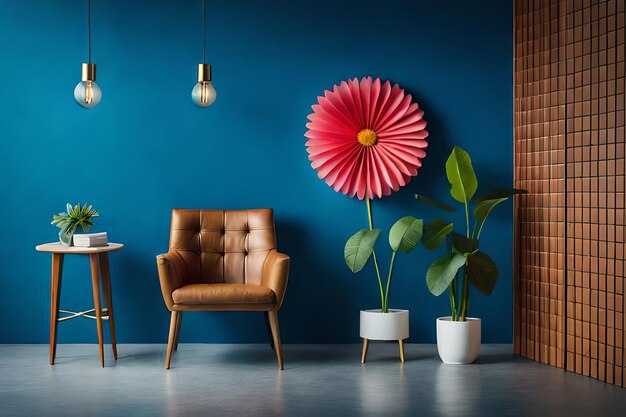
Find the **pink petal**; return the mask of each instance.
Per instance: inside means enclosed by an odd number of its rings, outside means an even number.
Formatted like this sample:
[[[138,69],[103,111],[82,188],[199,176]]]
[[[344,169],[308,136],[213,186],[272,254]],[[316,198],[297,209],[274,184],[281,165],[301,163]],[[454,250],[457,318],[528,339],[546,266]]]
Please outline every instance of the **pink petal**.
[[[343,188],[350,185],[350,179],[355,167],[359,155],[362,151],[362,147],[354,145],[355,146],[345,160],[337,164],[332,170],[327,177],[327,183],[330,181],[334,189],[339,192],[346,194],[347,190],[342,191]]]
[[[403,90],[396,84],[391,88],[388,99],[384,104],[384,106],[379,109],[379,115],[374,126],[375,131],[381,130],[380,127],[402,102],[404,98]]]
[[[370,124],[371,112],[370,104],[372,92],[372,77],[362,78],[360,85],[360,89],[359,93],[361,98],[364,126],[366,128],[370,128]]]
[[[320,178],[323,178],[332,173],[341,169],[345,164],[349,164],[355,157],[360,151],[358,148],[354,147],[337,154],[335,157],[328,160],[317,168]],[[315,163],[314,159],[311,164]]]
[[[341,123],[350,128],[354,130],[358,130],[358,126],[354,122],[350,114],[350,112],[346,109],[341,100],[338,96],[333,94],[319,99],[320,106],[335,119],[337,123]]]
[[[402,179],[402,175],[393,162],[389,158],[381,147],[377,147],[376,149],[379,159],[381,163],[378,167],[379,171],[380,172],[387,176],[389,180],[388,184],[394,191],[398,189],[398,184]]]
[[[372,160],[381,182],[381,186],[383,190],[383,195],[389,195],[393,181],[382,159],[378,153],[377,148],[372,148]]]
[[[425,128],[426,124],[418,124],[422,119],[423,113],[422,111],[418,111],[404,117],[392,126],[384,130],[386,132],[406,131],[421,130]]]
[[[310,149],[313,148],[313,149],[318,146],[323,146],[334,143],[338,142],[341,143],[341,142],[336,140],[320,139],[313,137],[312,136],[305,144],[308,148],[306,149]],[[306,133],[309,135],[304,135],[308,137],[312,134],[309,132]]]
[[[356,77],[351,83],[349,80],[348,84],[349,88],[355,108],[360,127],[363,128],[366,126],[365,121],[365,116],[363,108],[363,104],[361,100],[360,86],[359,82]]]
[[[309,137],[319,139],[326,139],[336,141],[340,141],[344,142],[355,143],[356,135],[352,135],[326,132],[322,131],[314,130],[309,130]]]
[[[372,128],[376,114],[376,107],[380,97],[381,89],[381,82],[378,77],[373,83],[371,88],[369,109],[368,114],[369,114],[367,127]]]
[[[389,149],[384,147],[380,147],[380,155],[386,156],[391,164],[392,164],[397,172],[401,174],[414,176],[417,172],[413,173],[411,167],[404,163],[399,157],[399,156]],[[399,179],[400,186],[403,186],[405,184]]]
[[[367,198],[373,199],[375,194],[380,199],[383,195],[383,188],[381,182],[372,149],[368,149],[368,184],[370,184],[370,194]]]
[[[351,197],[354,196],[354,192],[356,191],[357,197],[359,200],[363,200],[365,196],[366,185],[365,162],[366,158],[365,156],[365,152],[360,154],[360,159],[358,167],[355,173],[355,187],[352,187],[351,193],[352,193]]]
[[[305,124],[307,128],[317,130],[329,132],[347,134],[352,134],[355,138],[358,132],[342,123],[338,123],[331,119],[330,120],[317,116],[311,118],[311,122]]]
[[[390,134],[392,135],[385,134],[381,134],[383,135],[378,137],[381,141],[394,140],[406,140],[426,142],[423,140],[428,136],[428,132],[424,130],[418,132],[396,135]]]
[[[313,148],[308,150],[311,158],[318,160],[325,157],[329,155],[333,155],[337,153],[341,152],[354,146],[349,144],[335,144],[329,145],[317,146]]]
[[[372,129],[376,126],[380,117],[382,117],[382,111],[390,97],[391,93],[391,85],[389,81],[386,81],[381,87],[378,100],[375,104],[374,111],[374,116],[371,122]]]
[[[389,149],[395,149],[397,152],[410,154],[420,159],[424,158],[426,156],[426,152],[420,148],[416,148],[411,146],[401,145],[394,143],[386,143],[385,146]]]
[[[353,123],[357,128],[360,131],[363,125],[359,115],[358,110],[353,98],[350,87],[344,80],[342,82],[338,89],[339,96],[343,104],[352,118]]]
[[[411,96],[409,95],[403,97],[399,94],[390,105],[398,104],[395,107],[387,109],[384,119],[383,117],[379,122],[379,126],[375,127],[379,131],[384,131],[406,115],[406,113],[411,103]]]

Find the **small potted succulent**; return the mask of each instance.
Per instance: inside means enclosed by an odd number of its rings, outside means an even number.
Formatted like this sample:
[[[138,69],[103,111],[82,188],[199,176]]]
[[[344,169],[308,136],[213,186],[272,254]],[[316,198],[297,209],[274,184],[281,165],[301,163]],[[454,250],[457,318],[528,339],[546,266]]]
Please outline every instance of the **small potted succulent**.
[[[77,204],[74,206],[67,202],[66,208],[66,212],[62,212],[53,216],[51,224],[55,225],[61,229],[59,232],[59,239],[62,244],[66,246],[71,246],[74,233],[80,228],[85,232],[89,231],[90,227],[94,226],[93,218],[99,216],[98,212],[94,210],[92,205],[83,205]]]
[[[470,225],[469,205],[478,187],[478,182],[468,153],[459,147],[455,147],[446,162],[447,179],[451,185],[450,193],[454,200],[464,205],[466,223],[462,234],[454,231],[454,224],[438,219],[424,225],[423,247],[434,251],[451,233],[451,239],[448,239],[448,254],[434,261],[427,270],[426,281],[429,290],[435,297],[449,291],[451,316],[437,318],[437,344],[439,356],[444,363],[455,364],[472,363],[478,355],[481,342],[481,319],[469,317],[470,284],[474,285],[482,294],[490,295],[494,289],[498,276],[498,269],[493,259],[479,248],[480,237],[486,220],[493,208],[516,194],[527,193],[525,189],[499,188],[491,190],[484,196],[473,201],[475,207],[473,211],[474,225]],[[416,194],[417,199],[447,211],[456,211],[451,207]]]

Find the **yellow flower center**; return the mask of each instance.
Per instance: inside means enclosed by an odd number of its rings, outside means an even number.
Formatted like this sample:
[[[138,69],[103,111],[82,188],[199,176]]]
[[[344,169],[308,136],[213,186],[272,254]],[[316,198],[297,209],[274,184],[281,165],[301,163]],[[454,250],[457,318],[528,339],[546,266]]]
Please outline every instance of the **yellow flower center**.
[[[374,146],[372,145],[376,144],[378,139],[376,134],[373,130],[369,129],[364,129],[359,132],[357,136],[358,142],[367,147]]]

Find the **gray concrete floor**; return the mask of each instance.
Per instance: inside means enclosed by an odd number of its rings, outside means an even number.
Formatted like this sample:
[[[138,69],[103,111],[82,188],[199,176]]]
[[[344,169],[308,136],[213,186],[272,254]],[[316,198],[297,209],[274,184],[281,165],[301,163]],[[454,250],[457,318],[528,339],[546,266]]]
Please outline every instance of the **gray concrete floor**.
[[[367,365],[360,364],[360,345],[284,345],[285,371],[278,371],[274,352],[266,345],[228,345],[182,344],[174,354],[170,371],[163,370],[165,345],[118,345],[119,359],[115,362],[107,345],[106,368],[100,368],[96,345],[58,345],[56,366],[48,366],[48,345],[0,345],[0,416],[133,416],[444,416],[609,416],[624,415],[626,408],[626,390],[514,356],[509,345],[484,345],[477,364],[460,366],[443,365],[439,360],[434,345],[406,345],[406,364],[400,365],[396,344],[371,342]]]

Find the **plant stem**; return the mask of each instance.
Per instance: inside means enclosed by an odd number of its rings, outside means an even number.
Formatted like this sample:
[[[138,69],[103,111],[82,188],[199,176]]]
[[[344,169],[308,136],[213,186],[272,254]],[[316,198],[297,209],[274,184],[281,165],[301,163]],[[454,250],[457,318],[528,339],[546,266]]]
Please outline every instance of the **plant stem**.
[[[467,200],[465,203],[465,207],[466,225],[466,237],[469,238],[470,238],[470,231],[469,218],[469,214]]]
[[[392,254],[389,270],[387,282],[385,295],[384,300],[384,305],[383,312],[388,313],[389,309],[389,299],[390,285],[392,278],[393,268],[395,260],[396,255],[397,251],[393,251]]]
[[[455,295],[454,282],[451,282],[449,286],[450,302],[451,312],[451,316],[453,321],[456,321],[456,314]]]
[[[383,293],[383,287],[379,269],[377,257],[374,250],[372,254],[376,273],[378,281],[381,299],[381,310],[385,313],[385,297]],[[369,225],[369,229],[373,231],[373,219],[371,207],[371,203],[369,198],[366,198],[366,203],[368,215]]]
[[[476,239],[478,240],[480,237],[481,232],[484,224],[484,221],[483,221],[480,226],[478,230],[478,231]]]
[[[371,206],[371,202],[369,198],[366,198],[366,205],[368,213],[369,229],[372,230],[373,228],[373,218]]]
[[[460,310],[460,314],[459,321],[465,321],[465,317],[467,313],[469,300],[469,280],[467,276],[467,263],[463,268],[462,294]],[[466,227],[466,236],[469,240],[470,236],[470,231],[469,214],[467,200],[465,203]]]
[[[465,321],[466,315],[468,311],[469,299],[469,280],[467,276],[467,266],[464,266],[463,283],[463,290],[462,303],[461,308],[460,321]]]

